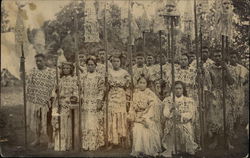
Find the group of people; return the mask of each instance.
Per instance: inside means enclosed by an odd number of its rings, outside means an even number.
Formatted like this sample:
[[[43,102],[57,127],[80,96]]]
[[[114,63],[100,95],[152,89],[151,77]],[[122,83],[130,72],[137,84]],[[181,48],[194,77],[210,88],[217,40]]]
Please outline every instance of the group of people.
[[[231,53],[227,62],[222,60],[222,55],[220,50],[209,51],[208,47],[202,47],[201,67],[196,67],[197,61],[193,53],[182,54],[174,63],[172,72],[172,65],[167,60],[164,54],[155,56],[151,54],[137,53],[131,70],[127,68],[118,50],[107,60],[104,49],[99,50],[96,56],[79,55],[79,77],[76,72],[77,64],[72,62],[63,62],[59,64],[47,64],[47,57],[43,54],[37,54],[35,58],[37,66],[28,76],[27,84],[28,120],[29,127],[35,134],[36,139],[31,143],[32,147],[42,142],[42,135],[47,135],[49,147],[57,151],[68,151],[75,147],[75,140],[80,140],[82,149],[92,151],[98,150],[106,144],[110,149],[118,146],[124,148],[132,147],[131,156],[138,156],[142,155],[153,156],[162,155],[170,158],[173,152],[194,154],[201,149],[201,132],[200,119],[205,117],[204,125],[208,148],[213,149],[220,145],[220,139],[223,135],[223,97],[225,97],[226,113],[227,141],[227,148],[233,148],[232,140],[236,137],[235,133],[244,123],[244,108],[248,103],[247,99],[248,91],[248,69],[238,63],[237,53]],[[199,86],[202,84],[204,116],[200,117]],[[225,96],[223,96],[223,85],[225,89]]]

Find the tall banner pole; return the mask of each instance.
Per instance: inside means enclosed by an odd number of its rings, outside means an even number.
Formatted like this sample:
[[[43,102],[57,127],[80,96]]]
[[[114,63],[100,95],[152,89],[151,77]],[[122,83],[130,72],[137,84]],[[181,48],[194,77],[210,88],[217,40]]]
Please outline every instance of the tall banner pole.
[[[21,58],[22,68],[23,68],[22,72],[23,88],[23,92],[24,108],[24,118],[25,134],[25,149],[27,149],[27,112],[26,114],[27,110],[27,106],[26,95],[26,78],[25,63],[25,59],[24,52],[23,43],[22,41],[21,46],[22,55]]]
[[[223,113],[223,127],[224,131],[223,129],[224,135],[224,148],[227,149],[227,138],[226,123],[226,88],[225,75],[225,71],[223,67],[222,72],[222,94],[223,92],[222,97]],[[228,38],[229,37],[222,35],[221,35],[222,49],[222,59],[224,63],[225,61],[225,42],[226,40],[226,44],[227,46]]]
[[[163,97],[163,66],[162,63],[163,65],[162,60],[163,57],[162,52],[162,40],[161,35],[162,37],[162,32],[163,31],[159,30],[159,40],[160,54],[160,75],[161,83],[161,87],[160,96],[162,101]]]
[[[78,41],[78,29],[77,12],[77,8],[75,8],[76,10],[74,13],[74,23],[75,31],[74,36],[75,42],[74,40],[75,48],[75,52],[76,68],[77,81],[78,89],[79,100],[78,113],[79,113],[78,116],[78,138],[79,136],[78,142],[79,140],[78,145],[78,151],[82,150],[81,149],[82,143],[82,139],[81,122],[81,114],[82,106],[81,108],[82,104],[81,93],[82,93],[80,77],[80,69],[79,58]],[[76,2],[75,5],[76,6],[77,6]]]
[[[170,17],[170,27],[171,31],[170,29],[171,43],[171,64],[172,86],[172,95],[173,93],[172,100],[173,104],[175,105],[175,70],[174,65],[175,55],[175,51],[174,46],[175,48],[174,39],[174,34],[173,36],[174,30],[174,21],[173,17]],[[178,154],[177,147],[177,135],[176,131],[177,133],[176,126],[176,120],[174,117],[174,150],[176,155]],[[173,107],[175,108],[177,107]]]
[[[108,128],[108,48],[107,33],[106,26],[107,28],[106,23],[106,10],[107,4],[106,0],[105,0],[104,17],[104,38],[105,54],[105,65],[106,63],[105,67],[106,71],[105,72],[105,80],[106,92],[105,97],[106,95],[105,99],[106,111],[106,115],[105,119],[106,117],[105,123],[106,127],[105,134],[106,138],[105,136],[105,144],[107,148],[108,146],[108,135],[109,137]]]
[[[18,13],[16,23],[15,32],[16,42],[19,44],[21,51],[20,67],[21,73],[21,78],[23,82],[23,94],[24,112],[24,130],[25,136],[24,141],[25,145],[25,149],[27,149],[27,114],[27,108],[26,91],[26,75],[25,64],[24,47],[25,29],[25,25],[24,25],[22,16],[20,16],[22,11],[21,6],[18,5]]]
[[[57,98],[58,109],[57,107],[58,118],[56,119],[58,119],[59,137],[59,152],[61,149],[61,119],[60,114],[61,110],[60,99],[59,84],[59,76],[58,72],[59,74],[58,67],[58,57],[57,55],[56,68],[56,83],[57,89],[56,87],[57,92],[56,90]]]
[[[146,49],[145,51],[146,39],[146,31],[144,31],[142,32],[143,38],[143,50],[145,60],[146,58],[146,51],[145,53]]]
[[[198,71],[197,75],[198,79],[198,93],[199,109],[199,117],[201,133],[200,137],[201,141],[200,143],[202,146],[202,150],[204,146],[204,141],[203,126],[202,115],[203,117],[202,108],[203,104],[201,96],[201,85],[200,81],[201,82],[200,74]],[[198,30],[197,17],[196,0],[194,0],[194,12],[195,28],[195,42],[196,58],[197,61],[196,64],[197,71],[200,67],[200,63],[201,65],[200,58],[198,47],[199,44],[198,39]]]
[[[131,0],[129,0],[128,15],[128,20],[129,26],[128,24],[129,30],[129,38],[128,43],[129,47],[130,61],[130,66],[131,82],[131,86],[132,84],[131,89],[131,99],[132,101],[132,97],[134,85],[133,77],[132,60],[133,55],[132,57],[133,50],[132,52],[132,30],[131,21],[132,17],[131,10]]]

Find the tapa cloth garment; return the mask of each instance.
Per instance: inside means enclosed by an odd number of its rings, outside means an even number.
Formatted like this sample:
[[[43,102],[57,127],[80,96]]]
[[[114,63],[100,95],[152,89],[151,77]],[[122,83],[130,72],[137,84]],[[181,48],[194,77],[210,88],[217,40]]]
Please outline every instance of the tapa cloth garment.
[[[195,142],[194,139],[194,132],[192,124],[192,122],[194,119],[194,115],[197,107],[196,106],[192,98],[182,96],[180,97],[176,97],[175,101],[176,109],[180,114],[180,118],[176,122],[176,128],[177,138],[180,140],[177,140],[177,145],[178,151],[187,152],[191,154],[194,154],[198,146]],[[172,96],[165,98],[163,102],[164,104],[164,109],[163,113],[164,115],[167,119],[165,125],[163,140],[162,141],[164,148],[166,148],[166,151],[162,153],[162,155],[167,157],[171,157],[171,153],[174,152],[174,135],[173,116],[172,108],[173,108]]]
[[[37,132],[38,127],[41,126],[42,130],[41,128],[42,133],[46,134],[47,128],[47,115],[50,98],[52,94],[52,91],[55,85],[55,70],[48,68],[44,70],[40,70],[36,68],[34,68],[30,73],[28,76],[27,81],[27,118],[28,122],[27,122],[30,127],[32,131]]]
[[[128,72],[125,70],[122,69],[118,70],[110,70],[109,75],[109,82],[110,90],[108,96],[108,110],[109,108],[108,115],[108,131],[109,135],[108,140],[111,143],[116,145],[120,143],[120,138],[129,136],[128,135],[127,115],[126,102],[127,102],[125,89],[129,87],[130,81],[130,76]]]
[[[239,64],[235,65],[237,66],[228,65],[230,74],[231,74],[234,80],[234,84],[228,86],[228,88],[230,92],[230,97],[232,104],[232,110],[233,110],[232,114],[233,114],[232,116],[235,120],[240,119],[240,121],[243,121],[242,114],[243,116],[243,110],[245,103],[246,100],[245,91],[247,85],[244,85],[247,81],[248,80],[249,72],[245,67]]]
[[[208,125],[208,130],[215,133],[220,134],[222,134],[223,130],[223,86],[222,82],[226,83],[225,91],[226,90],[225,94],[226,94],[225,98],[226,102],[226,125],[228,132],[228,133],[231,137],[233,134],[233,127],[234,121],[235,121],[233,117],[230,117],[233,115],[231,97],[232,97],[228,90],[228,84],[229,86],[228,78],[225,78],[225,80],[222,80],[222,68],[221,66],[217,66],[213,63],[208,69],[210,76],[211,81],[211,85],[210,94],[208,98],[209,105],[207,117]]]
[[[102,110],[98,111],[98,107],[100,106],[102,99],[103,101],[105,87],[104,82],[104,77],[100,74],[98,72],[95,72],[91,73],[87,73],[82,76],[82,86],[84,90],[83,93],[82,117],[82,148],[86,150],[90,150],[93,151],[104,145],[104,134],[103,136],[104,130],[103,132],[104,123],[103,125],[104,114]]]
[[[133,101],[129,113],[130,118],[132,118],[133,122],[133,130],[132,128],[133,135],[132,156],[139,156],[139,153],[142,153],[146,155],[153,156],[157,156],[161,151],[161,136],[162,132],[161,125],[161,107],[159,98],[149,89],[145,89],[144,91],[136,90],[135,91],[133,95]]]
[[[47,104],[52,94],[52,91],[55,85],[55,78],[56,74],[54,69],[49,68],[43,69],[45,70],[40,70],[36,68],[34,68],[31,72],[28,77],[27,84],[27,101],[33,103],[33,104],[37,104],[43,106],[47,106]]]
[[[85,32],[84,36],[85,38],[85,42],[98,42],[100,41],[99,34],[98,24],[95,5],[94,6],[95,1],[87,1],[85,2],[86,14],[84,27]]]
[[[55,90],[53,91],[53,95],[56,99],[54,100],[52,113],[53,119],[52,124],[54,128],[54,139],[55,137],[54,144],[54,150],[57,151],[67,151],[71,149],[72,147],[72,117],[71,113],[72,105],[70,101],[71,96],[72,97],[76,97],[79,102],[78,88],[77,83],[77,76],[63,76],[59,81],[58,90],[59,88],[59,94],[60,110],[59,112],[61,121],[60,123],[61,127],[60,132],[62,133],[59,133],[59,129],[57,128],[58,120],[58,101],[58,97]],[[59,145],[59,134],[61,134],[61,148]]]

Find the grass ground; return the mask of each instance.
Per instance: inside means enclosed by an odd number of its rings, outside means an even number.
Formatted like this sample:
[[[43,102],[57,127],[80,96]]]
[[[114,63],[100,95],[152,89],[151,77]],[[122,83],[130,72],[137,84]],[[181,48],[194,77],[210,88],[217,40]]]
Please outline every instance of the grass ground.
[[[33,148],[28,148],[25,152],[24,147],[24,122],[23,109],[22,86],[16,87],[1,87],[1,96],[0,119],[0,140],[3,140],[3,138],[7,138],[9,141],[0,143],[2,151],[2,153],[0,149],[1,156],[8,157],[18,156],[19,157],[26,156],[35,157],[33,156],[46,157],[72,157],[70,156],[79,157],[129,157],[130,150],[120,149],[104,150],[100,150],[93,152],[56,152],[52,150],[48,150],[46,145],[41,145],[37,147]],[[249,152],[248,148],[249,144],[244,126],[238,132],[238,138],[233,141],[233,145],[235,146],[235,149],[230,151],[226,151],[222,149],[211,150],[201,154],[208,158],[241,158]],[[32,133],[28,132],[28,144],[33,140]],[[199,152],[198,156],[201,157],[200,154]]]

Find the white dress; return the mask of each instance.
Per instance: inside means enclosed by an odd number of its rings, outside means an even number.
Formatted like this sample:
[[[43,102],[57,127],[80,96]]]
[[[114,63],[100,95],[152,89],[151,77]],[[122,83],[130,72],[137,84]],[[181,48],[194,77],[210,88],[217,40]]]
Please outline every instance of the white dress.
[[[133,100],[132,105],[130,111],[130,117],[132,121],[133,119],[133,140],[132,151],[131,155],[133,156],[137,156],[141,153],[142,153],[149,156],[157,156],[160,151],[161,153],[161,128],[160,105],[160,101],[158,97],[149,89],[143,90],[145,91],[135,90],[135,91],[133,95]]]

